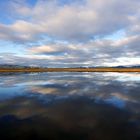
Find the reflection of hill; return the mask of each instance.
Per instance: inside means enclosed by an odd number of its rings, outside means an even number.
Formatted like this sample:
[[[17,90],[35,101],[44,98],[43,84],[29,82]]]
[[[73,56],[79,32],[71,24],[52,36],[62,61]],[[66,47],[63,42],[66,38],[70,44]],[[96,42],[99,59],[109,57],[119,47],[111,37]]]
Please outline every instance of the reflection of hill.
[[[29,98],[16,98],[10,101],[5,102],[3,105],[3,110],[4,112],[3,117],[0,118],[0,135],[3,140],[7,138],[12,139],[29,140],[29,139],[46,140],[88,140],[138,140],[138,135],[140,138],[140,134],[136,125],[130,122],[132,118],[131,114],[115,107],[107,104],[102,103],[100,104],[95,102],[89,98],[85,97],[73,97],[68,99],[60,100],[48,105],[43,104],[33,99]]]

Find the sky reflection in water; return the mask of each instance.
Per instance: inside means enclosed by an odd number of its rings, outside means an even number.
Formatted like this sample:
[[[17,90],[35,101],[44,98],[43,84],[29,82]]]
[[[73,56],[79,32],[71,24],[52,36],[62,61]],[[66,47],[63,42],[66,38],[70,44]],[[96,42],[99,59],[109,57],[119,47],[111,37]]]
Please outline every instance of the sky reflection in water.
[[[32,139],[30,138],[39,139],[72,139],[111,140],[130,140],[128,139],[138,140],[140,137],[140,73],[37,73],[35,74],[16,74],[0,75],[0,135],[5,138],[9,138]]]

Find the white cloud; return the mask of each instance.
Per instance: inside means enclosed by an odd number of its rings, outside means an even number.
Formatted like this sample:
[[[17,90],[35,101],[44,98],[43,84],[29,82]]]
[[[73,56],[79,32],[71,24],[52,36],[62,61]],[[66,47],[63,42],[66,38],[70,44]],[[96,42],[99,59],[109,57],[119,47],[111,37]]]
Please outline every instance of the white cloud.
[[[35,46],[31,48],[28,49],[28,53],[31,55],[35,55],[39,57],[46,57],[47,61],[52,64],[56,63],[61,65],[65,64],[68,66],[74,66],[74,62],[82,66],[83,65],[91,66],[104,65],[110,65],[108,66],[115,65],[132,65],[133,63],[138,65],[139,63],[140,58],[139,57],[140,53],[139,49],[136,44],[138,44],[137,39],[139,42],[139,36],[133,36],[131,37],[126,37],[121,39],[115,40],[111,40],[105,39],[92,41],[85,43],[81,44],[74,43],[72,44],[54,43],[41,46]],[[133,61],[136,60],[138,61]]]
[[[36,53],[34,54],[38,53],[36,54],[41,53],[50,53],[58,51],[59,50],[54,49],[54,47],[48,46],[38,46],[40,47],[31,48],[30,51],[32,53]]]
[[[9,25],[5,27],[5,25],[1,25],[0,29],[5,29],[5,33],[1,32],[1,36],[6,36],[6,38],[13,40],[13,39],[7,30],[11,29],[12,32],[15,36],[15,40],[32,41],[37,39],[38,36],[39,40],[42,34],[59,39],[79,41],[88,40],[97,36],[99,37],[108,35],[119,30],[123,28],[128,30],[131,25],[134,26],[132,30],[139,30],[137,23],[138,18],[140,15],[140,11],[138,10],[140,6],[140,1],[136,0],[126,0],[122,1],[114,0],[105,0],[107,1],[99,0],[85,0],[85,3],[74,1],[69,4],[61,5],[56,0],[48,1],[38,0],[35,6],[30,6],[25,3],[18,1],[18,3],[13,2],[10,9],[15,8],[17,19],[14,23]],[[133,16],[133,25],[132,23],[132,18]]]
[[[28,4],[26,0],[22,1],[18,0],[14,0],[9,2],[9,15],[11,15],[15,22],[7,24],[1,23],[0,26],[0,40],[5,40],[15,42],[19,44],[27,44],[25,45],[34,44],[31,48],[26,47],[28,55],[22,58],[15,55],[10,56],[9,55],[7,59],[10,58],[12,62],[18,62],[20,61],[24,63],[23,59],[28,60],[28,63],[40,64],[41,65],[48,64],[49,66],[58,65],[68,66],[93,65],[120,65],[125,63],[130,65],[134,60],[135,56],[139,61],[140,49],[139,45],[140,43],[140,30],[139,26],[140,22],[140,9],[139,11],[140,4],[140,0],[125,0],[121,1],[117,0],[83,0],[82,2],[79,0],[68,2],[70,3],[60,4],[60,0],[38,0],[34,6]],[[107,39],[105,38],[109,35],[117,32],[123,30],[125,35],[123,37],[116,39],[111,38]],[[51,42],[43,41],[48,37],[50,38]],[[62,42],[62,43],[57,43],[56,40]],[[7,60],[3,57],[3,62]],[[138,60],[133,63],[138,64]],[[129,62],[129,59],[133,60]],[[65,41],[68,43],[63,43]],[[128,61],[124,61],[127,59]]]

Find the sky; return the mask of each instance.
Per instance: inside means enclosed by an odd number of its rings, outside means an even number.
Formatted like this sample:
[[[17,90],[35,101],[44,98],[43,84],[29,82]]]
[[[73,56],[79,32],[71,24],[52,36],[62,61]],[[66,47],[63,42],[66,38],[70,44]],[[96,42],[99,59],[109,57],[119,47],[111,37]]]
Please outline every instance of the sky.
[[[0,0],[0,64],[11,64],[52,67],[66,67],[99,66],[107,66],[130,65],[140,65],[140,0],[71,0]]]

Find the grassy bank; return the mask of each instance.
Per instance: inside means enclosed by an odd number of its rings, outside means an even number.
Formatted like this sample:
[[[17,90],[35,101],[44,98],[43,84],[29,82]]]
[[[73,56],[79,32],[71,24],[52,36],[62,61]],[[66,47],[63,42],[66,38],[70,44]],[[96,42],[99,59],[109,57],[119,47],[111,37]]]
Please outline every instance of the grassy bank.
[[[140,68],[13,68],[15,69],[11,68],[13,69],[9,68],[0,68],[0,70],[1,74],[3,72],[140,72]]]

